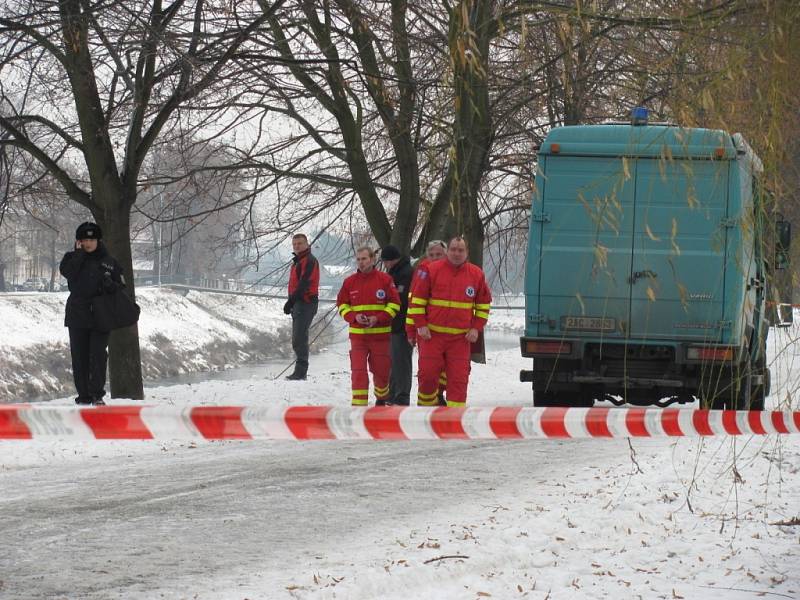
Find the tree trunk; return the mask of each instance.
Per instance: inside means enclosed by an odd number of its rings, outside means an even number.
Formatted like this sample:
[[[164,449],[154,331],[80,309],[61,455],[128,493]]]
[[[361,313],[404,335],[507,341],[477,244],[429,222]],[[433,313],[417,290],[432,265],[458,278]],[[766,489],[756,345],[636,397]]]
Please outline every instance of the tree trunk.
[[[446,240],[451,237],[455,229],[453,221],[448,214],[450,210],[450,202],[453,186],[453,179],[454,165],[451,160],[442,183],[425,219],[425,223],[412,251],[413,256],[421,256],[425,254],[427,244],[432,240]]]
[[[109,364],[110,392],[112,398],[127,398],[139,400],[144,398],[138,329],[138,324],[127,328],[115,330],[111,333],[109,348]],[[130,216],[127,210],[118,209],[106,211],[106,215],[94,215],[103,232],[109,252],[120,264],[123,270],[126,286],[125,292],[135,301],[130,233]]]
[[[470,261],[482,267],[484,233],[478,206],[480,186],[488,165],[488,158],[493,138],[487,79],[489,66],[489,43],[494,32],[493,3],[480,0],[462,0],[452,8],[449,35],[450,52],[455,91],[455,118],[453,126],[453,142],[448,172],[430,214],[431,220],[426,233],[439,235],[445,240],[456,235],[462,235],[468,243]]]
[[[49,291],[54,292],[60,290],[56,288],[56,276],[58,265],[56,251],[57,234],[54,230],[50,235],[49,254],[50,273],[49,282]]]

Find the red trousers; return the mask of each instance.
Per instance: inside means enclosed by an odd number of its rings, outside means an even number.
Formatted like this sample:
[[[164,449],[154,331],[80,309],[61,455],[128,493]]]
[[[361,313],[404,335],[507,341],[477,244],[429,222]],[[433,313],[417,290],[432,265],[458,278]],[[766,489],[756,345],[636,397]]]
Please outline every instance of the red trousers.
[[[350,353],[352,396],[352,406],[364,406],[368,405],[369,387],[369,378],[368,369],[372,373],[375,396],[378,401],[384,401],[389,398],[390,354],[390,338],[388,334],[359,334],[350,336],[351,349]]]
[[[464,406],[467,398],[467,389],[470,370],[470,343],[465,339],[463,334],[432,333],[431,340],[425,340],[418,337],[419,353],[418,378],[418,406],[436,406],[437,392],[440,387],[440,375],[443,371],[446,375],[447,399],[447,406]]]

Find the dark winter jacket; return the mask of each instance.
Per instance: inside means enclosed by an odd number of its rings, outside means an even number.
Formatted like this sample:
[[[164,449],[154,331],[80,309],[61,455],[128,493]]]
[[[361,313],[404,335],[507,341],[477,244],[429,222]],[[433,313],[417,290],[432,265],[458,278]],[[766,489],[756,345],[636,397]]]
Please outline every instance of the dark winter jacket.
[[[91,307],[92,298],[103,293],[109,293],[125,286],[120,265],[108,252],[102,240],[94,252],[88,253],[81,249],[67,252],[62,259],[60,265],[60,272],[67,280],[70,293],[66,303],[65,320],[65,326],[79,328],[94,329]]]
[[[410,290],[413,273],[413,268],[408,257],[402,256],[399,260],[388,272],[392,278],[400,296],[401,302],[401,309],[392,322],[392,333],[401,333],[405,334],[405,324],[408,305],[408,295]]]

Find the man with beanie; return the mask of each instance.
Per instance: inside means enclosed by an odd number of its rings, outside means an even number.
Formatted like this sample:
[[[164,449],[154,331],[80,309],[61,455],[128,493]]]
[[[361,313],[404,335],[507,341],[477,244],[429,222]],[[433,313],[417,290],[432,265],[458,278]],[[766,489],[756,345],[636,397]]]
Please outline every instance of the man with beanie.
[[[293,258],[293,263],[290,273],[288,289],[288,299],[283,308],[284,313],[292,316],[292,347],[296,357],[295,367],[293,373],[287,376],[287,380],[306,380],[309,363],[309,330],[318,308],[318,291],[320,275],[319,264],[317,260],[311,253],[310,247],[306,234],[298,233],[292,236]]]
[[[84,222],[76,230],[75,249],[65,254],[60,263],[60,272],[67,280],[70,292],[66,305],[65,324],[69,331],[73,376],[78,396],[75,400],[76,404],[104,405],[107,359],[109,332],[98,330],[94,321],[92,311],[92,298],[105,293],[111,293],[125,285],[120,265],[108,252],[102,240],[101,228],[94,223]]]
[[[412,348],[405,331],[405,324],[408,306],[408,295],[410,290],[413,271],[409,257],[402,255],[398,248],[392,245],[387,245],[382,249],[380,257],[394,283],[400,297],[400,310],[392,321],[392,329],[390,345],[390,353],[392,365],[390,375],[390,404],[409,406],[410,396],[412,376]]]

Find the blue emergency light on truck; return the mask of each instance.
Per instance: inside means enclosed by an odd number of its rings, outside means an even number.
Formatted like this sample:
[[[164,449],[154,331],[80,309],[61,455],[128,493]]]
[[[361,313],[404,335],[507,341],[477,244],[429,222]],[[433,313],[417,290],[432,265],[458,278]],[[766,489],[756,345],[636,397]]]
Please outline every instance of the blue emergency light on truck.
[[[760,184],[761,162],[741,135],[716,130],[648,124],[641,110],[629,124],[560,127],[551,131],[540,148],[532,210],[526,270],[526,324],[521,343],[522,355],[533,359],[533,369],[522,371],[521,380],[532,382],[535,405],[591,406],[596,399],[644,405],[700,400],[702,406],[762,409],[771,382],[766,357],[766,338],[770,324],[769,307],[779,300],[772,283],[775,270],[788,268],[789,225],[767,213],[768,198]]]

